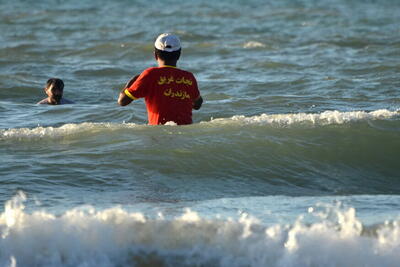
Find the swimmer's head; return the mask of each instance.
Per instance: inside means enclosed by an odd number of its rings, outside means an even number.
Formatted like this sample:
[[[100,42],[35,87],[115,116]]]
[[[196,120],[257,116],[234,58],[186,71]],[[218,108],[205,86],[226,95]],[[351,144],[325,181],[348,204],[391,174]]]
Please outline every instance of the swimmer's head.
[[[63,92],[64,84],[62,80],[57,78],[52,78],[47,81],[45,89],[46,94],[49,96],[50,103],[53,104],[59,104],[63,95]]]

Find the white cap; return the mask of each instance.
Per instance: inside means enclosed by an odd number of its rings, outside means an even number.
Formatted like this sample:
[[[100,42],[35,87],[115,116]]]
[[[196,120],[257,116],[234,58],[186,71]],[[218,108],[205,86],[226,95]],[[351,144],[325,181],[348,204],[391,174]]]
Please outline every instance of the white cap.
[[[177,51],[182,48],[181,47],[180,41],[178,36],[168,33],[164,33],[160,35],[159,35],[155,42],[155,48],[162,51],[171,52]]]

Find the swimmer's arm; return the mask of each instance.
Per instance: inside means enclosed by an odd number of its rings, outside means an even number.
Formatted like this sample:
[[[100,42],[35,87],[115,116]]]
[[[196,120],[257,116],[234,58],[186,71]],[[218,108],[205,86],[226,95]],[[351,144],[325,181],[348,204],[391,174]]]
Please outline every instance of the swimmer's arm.
[[[122,90],[119,95],[118,102],[119,105],[121,106],[125,106],[131,103],[134,99],[132,95],[128,92],[126,90],[136,81],[139,76],[140,75],[137,75],[130,80],[128,82]]]
[[[193,102],[193,109],[198,110],[201,108],[203,102],[203,98],[200,96],[195,100]]]

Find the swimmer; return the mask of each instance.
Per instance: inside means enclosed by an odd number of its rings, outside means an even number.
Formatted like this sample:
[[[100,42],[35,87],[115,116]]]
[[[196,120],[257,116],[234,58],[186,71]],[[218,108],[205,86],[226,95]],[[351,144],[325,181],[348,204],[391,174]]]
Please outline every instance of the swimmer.
[[[44,99],[37,103],[38,104],[58,105],[63,104],[73,104],[74,102],[64,98],[63,97],[64,82],[60,79],[56,78],[52,78],[47,81],[46,86],[44,90],[48,97]]]

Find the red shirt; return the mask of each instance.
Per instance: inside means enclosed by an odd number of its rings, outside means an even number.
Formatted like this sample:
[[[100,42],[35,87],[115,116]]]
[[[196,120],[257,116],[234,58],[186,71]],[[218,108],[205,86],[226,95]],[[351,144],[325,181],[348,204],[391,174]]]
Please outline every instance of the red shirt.
[[[179,125],[192,123],[192,111],[193,103],[200,95],[195,77],[192,73],[170,66],[164,67],[155,67],[146,69],[130,87],[125,90],[125,94],[130,98],[135,99],[144,97],[148,114],[148,120],[150,125],[164,124],[169,121],[173,121]]]

